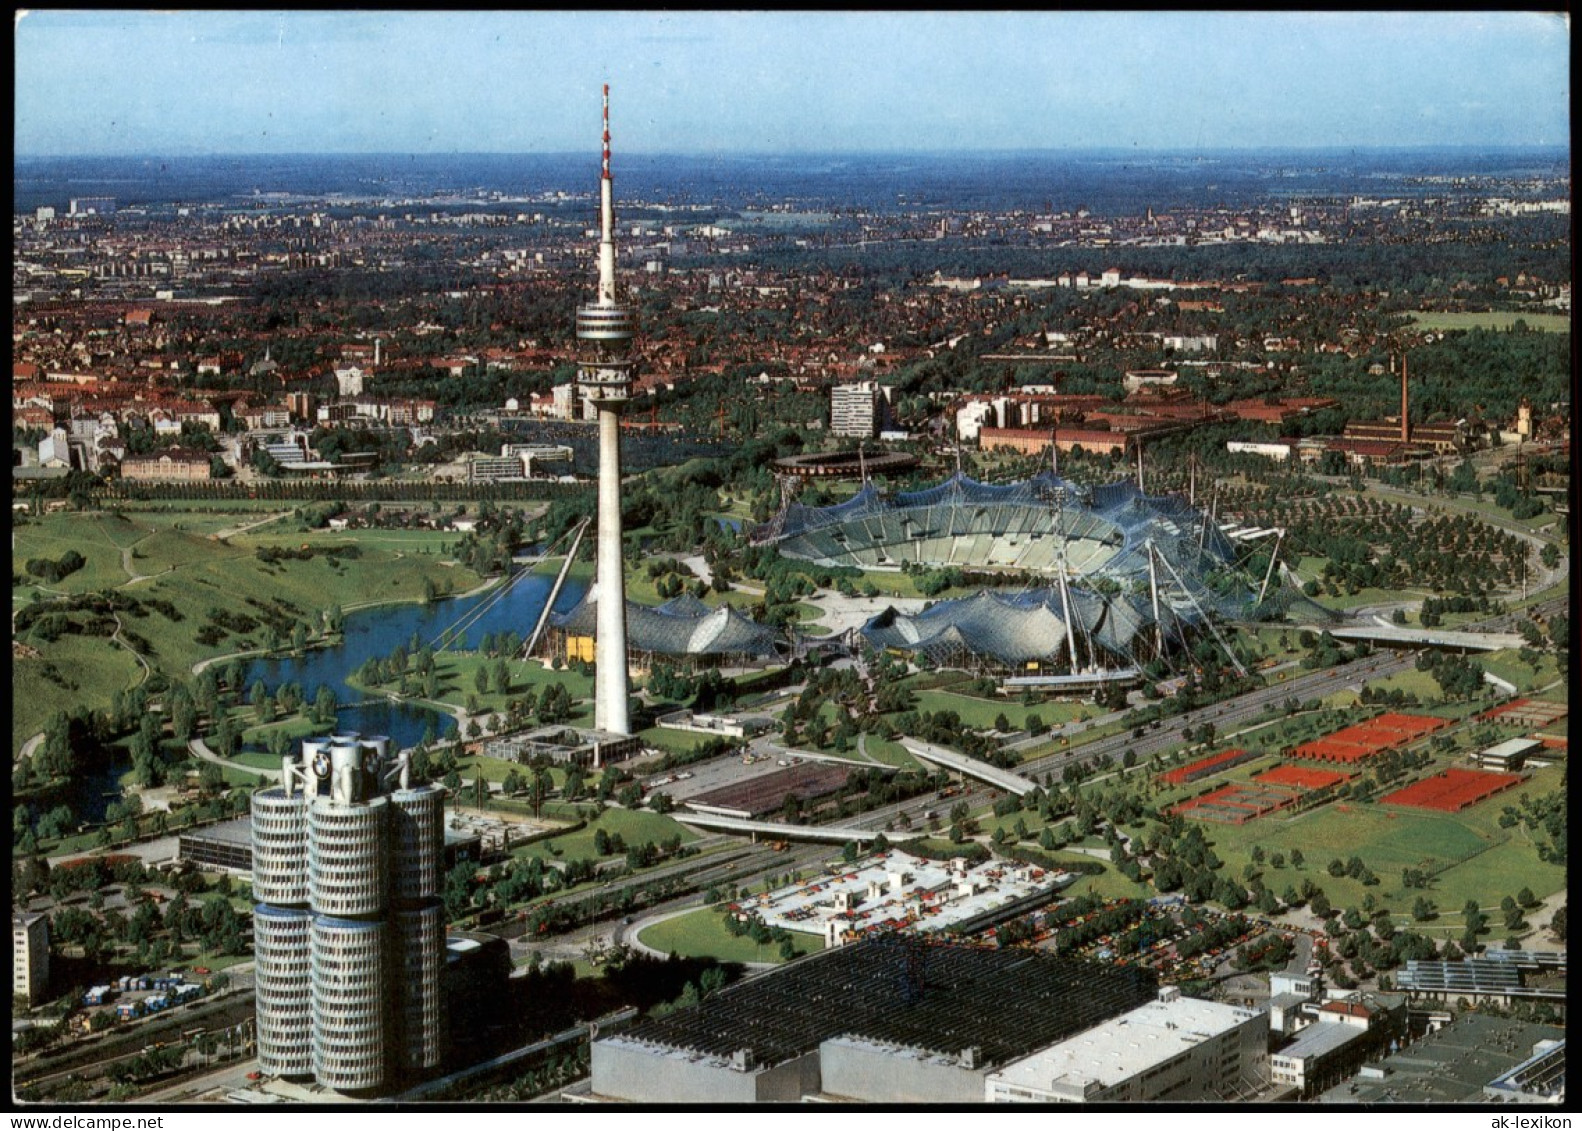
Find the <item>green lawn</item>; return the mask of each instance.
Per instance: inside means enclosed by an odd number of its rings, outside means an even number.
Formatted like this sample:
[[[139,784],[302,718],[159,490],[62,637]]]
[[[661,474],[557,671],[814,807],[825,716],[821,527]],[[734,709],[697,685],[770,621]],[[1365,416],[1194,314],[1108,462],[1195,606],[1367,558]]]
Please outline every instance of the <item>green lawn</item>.
[[[106,639],[67,634],[52,643],[39,645],[40,657],[14,657],[11,699],[13,755],[27,739],[40,732],[53,712],[78,704],[98,709],[109,708],[114,691],[131,688],[142,678],[142,669],[130,652]]]
[[[84,567],[56,582],[42,582],[50,591],[79,593],[120,585],[129,579],[122,565],[121,549],[134,543],[145,534],[130,523],[108,515],[60,513],[29,520],[27,524],[13,528],[12,573],[33,579],[23,568],[29,559],[59,559],[69,550],[74,550],[85,559]]]
[[[261,649],[266,639],[262,627],[243,634],[227,633],[211,646],[196,640],[213,610],[247,611],[249,599],[283,608],[297,621],[316,627],[321,612],[338,603],[344,609],[374,601],[421,600],[426,581],[443,593],[474,588],[480,578],[469,570],[445,563],[440,554],[418,554],[392,547],[403,532],[281,532],[278,522],[221,543],[210,536],[214,531],[240,524],[253,516],[247,512],[170,509],[156,512],[65,514],[47,516],[17,528],[15,559],[57,558],[73,547],[88,560],[84,568],[62,580],[61,589],[75,594],[128,583],[119,550],[131,546],[135,571],[151,576],[128,587],[134,596],[171,603],[180,620],[155,612],[122,616],[127,628],[147,641],[147,660],[169,678],[188,678],[193,665],[204,658]],[[142,676],[133,658],[113,646],[68,634],[53,642],[39,642],[40,660],[18,660],[14,674],[14,743],[34,734],[50,711],[78,706],[105,707],[115,689],[129,687]],[[266,564],[256,558],[255,548],[266,545],[349,545],[362,546],[361,557],[336,561],[323,557]],[[52,683],[43,674],[45,664],[54,664],[61,677]],[[30,586],[14,589],[14,601],[33,591]],[[254,514],[267,515],[280,506],[258,507]],[[438,545],[433,535],[418,538]]]
[[[723,962],[752,962],[777,963],[784,961],[779,955],[779,944],[757,944],[745,936],[732,936],[726,928],[721,911],[710,906],[647,927],[638,937],[644,945],[683,957],[713,957]],[[802,932],[790,932],[798,956],[823,950],[823,942],[820,936]]]
[[[897,742],[870,736],[866,739],[865,748],[871,760],[898,767],[919,767],[918,761]]]
[[[1559,678],[1558,670],[1554,656],[1543,654],[1537,667],[1530,667],[1520,659],[1517,650],[1504,650],[1476,656],[1477,662],[1486,670],[1514,684],[1521,693],[1549,685]]]
[[[1367,686],[1372,688],[1375,692],[1396,690],[1417,695],[1420,703],[1425,703],[1442,698],[1441,689],[1432,674],[1411,669],[1383,679],[1369,680]]]
[[[1496,906],[1502,896],[1526,884],[1541,898],[1565,886],[1564,869],[1540,861],[1523,828],[1504,830],[1497,825],[1502,807],[1516,803],[1516,790],[1490,798],[1458,814],[1441,814],[1372,802],[1360,804],[1342,801],[1290,817],[1270,814],[1239,826],[1197,821],[1230,874],[1240,877],[1255,844],[1269,853],[1301,849],[1306,857],[1304,870],[1264,868],[1264,883],[1278,893],[1288,884],[1309,875],[1324,890],[1336,908],[1359,904],[1369,892],[1382,904],[1404,915],[1419,894],[1434,900],[1444,912],[1457,912],[1469,897]],[[1355,854],[1379,877],[1380,883],[1369,888],[1349,877],[1331,877],[1325,869],[1331,859],[1347,860]],[[1401,872],[1406,867],[1440,870],[1427,891],[1402,889]],[[1561,769],[1538,770],[1525,790],[1537,795],[1560,787]],[[1440,758],[1431,772],[1456,763],[1453,758]],[[1242,779],[1257,766],[1238,768],[1231,777]]]
[[[656,726],[639,732],[639,736],[646,745],[675,754],[689,754],[706,743],[712,741],[715,736],[663,728]]]
[[[1414,311],[1408,313],[1414,324],[1428,330],[1455,330],[1478,329],[1508,330],[1519,320],[1524,322],[1529,329],[1538,331],[1569,332],[1572,320],[1566,314],[1498,311],[1484,312],[1436,312]]]
[[[1091,705],[1051,701],[1024,707],[1019,700],[1010,699],[998,700],[985,699],[948,690],[924,690],[915,693],[917,711],[954,711],[966,726],[979,730],[993,728],[997,715],[1004,713],[1014,730],[1024,729],[1027,714],[1038,714],[1045,724],[1051,726],[1093,715],[1098,710]]]
[[[1066,891],[1066,895],[1091,894],[1108,899],[1122,898],[1147,899],[1157,894],[1147,883],[1139,884],[1128,880],[1107,863],[1085,854],[1062,850],[1045,854],[1057,860],[1082,861],[1090,863],[1099,862],[1105,864],[1105,871],[1098,875],[1081,875]]]
[[[501,693],[492,683],[499,660],[486,657],[480,652],[444,652],[436,655],[438,701],[451,706],[463,707],[470,696],[475,696],[482,711],[504,713],[509,700],[522,696],[529,688],[538,696],[550,685],[557,682],[566,687],[574,700],[589,700],[593,693],[593,677],[579,673],[576,669],[549,670],[538,660],[505,659],[511,686],[509,693]],[[591,719],[592,703],[584,703],[574,713],[572,721]],[[477,691],[477,675],[480,669],[486,670],[490,681],[489,690],[483,693]],[[380,691],[389,691],[397,684],[381,684]],[[354,681],[348,680],[349,686],[361,686]]]
[[[697,840],[696,835],[668,816],[645,810],[629,810],[612,807],[604,809],[599,817],[582,829],[512,850],[514,856],[537,857],[547,860],[555,859],[598,858],[593,843],[596,832],[601,828],[610,836],[619,834],[628,846],[646,842],[659,843],[679,835],[683,844]]]

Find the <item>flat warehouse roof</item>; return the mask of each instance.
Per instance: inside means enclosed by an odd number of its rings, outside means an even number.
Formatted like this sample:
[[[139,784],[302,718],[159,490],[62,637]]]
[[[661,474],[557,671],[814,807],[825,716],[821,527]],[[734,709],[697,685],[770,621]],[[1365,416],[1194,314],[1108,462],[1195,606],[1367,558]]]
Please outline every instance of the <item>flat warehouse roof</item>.
[[[1108,966],[1021,950],[1001,950],[889,937],[839,947],[795,962],[771,974],[734,985],[693,1006],[636,1026],[622,1035],[622,1040],[728,1058],[739,1049],[751,1049],[758,1064],[772,1065],[813,1050],[823,1041],[843,1034],[950,1053],[977,1046],[983,1065],[1000,1063],[1090,1027],[1155,997],[1157,983],[1152,973],[1134,968]]]
[[[1152,1066],[1233,1029],[1258,1016],[1249,1010],[1191,998],[1178,998],[1172,1002],[1156,1001],[1139,1007],[1087,1031],[1040,1050],[994,1074],[996,1081],[1036,1089],[1046,1089],[1052,1080],[1079,1085],[1094,1082],[1108,1086],[1122,1082]]]

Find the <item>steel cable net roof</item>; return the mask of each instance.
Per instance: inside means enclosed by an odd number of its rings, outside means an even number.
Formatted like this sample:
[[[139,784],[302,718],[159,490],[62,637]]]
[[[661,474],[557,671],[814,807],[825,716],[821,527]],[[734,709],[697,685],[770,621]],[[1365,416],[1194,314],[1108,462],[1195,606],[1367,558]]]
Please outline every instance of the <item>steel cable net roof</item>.
[[[1178,497],[1145,495],[1129,480],[1090,489],[1079,487],[1048,471],[1029,479],[1005,485],[984,484],[959,473],[932,488],[884,496],[870,484],[844,503],[819,508],[793,503],[758,535],[761,541],[774,543],[784,556],[828,566],[893,567],[905,563],[972,568],[1002,568],[1051,574],[1064,569],[1070,577],[1103,576],[1134,580],[1146,577],[1148,541],[1179,570],[1184,566],[1199,577],[1236,560],[1235,546],[1202,512]]]
[[[679,656],[728,655],[766,656],[777,653],[774,629],[759,624],[729,606],[713,609],[691,596],[683,595],[655,608],[628,601],[626,607],[628,646],[631,650]],[[551,626],[569,633],[595,636],[596,608],[593,590],[569,612],[550,615]]]
[[[832,566],[891,567],[904,563],[1067,575],[1066,594],[1055,586],[981,594],[937,604],[914,616],[888,609],[864,625],[863,636],[876,647],[927,654],[935,663],[950,664],[968,653],[1011,665],[1069,657],[1073,638],[1081,655],[1100,652],[1129,664],[1136,658],[1138,637],[1155,626],[1153,591],[1157,582],[1160,626],[1166,644],[1179,643],[1187,630],[1211,616],[1247,616],[1253,593],[1237,568],[1238,548],[1204,513],[1177,496],[1146,496],[1130,480],[1084,489],[1048,472],[1005,486],[982,483],[958,473],[935,487],[883,497],[871,484],[847,502],[824,508],[790,505],[765,536],[786,556]]]
[[[996,950],[940,943],[918,944],[910,940],[879,937],[830,950],[765,977],[738,983],[693,1006],[636,1026],[617,1038],[724,1057],[749,1048],[760,1065],[772,1066],[816,1048],[824,1040],[847,1034],[951,1055],[976,1046],[984,1064],[998,1064],[1091,1027],[1155,998],[1157,982],[1153,974],[1137,968],[1108,966],[1018,949]]]
[[[1042,588],[1010,593],[983,590],[971,597],[939,603],[912,617],[889,608],[864,624],[862,634],[874,647],[927,654],[935,663],[945,663],[963,651],[1012,664],[1051,659],[1066,652],[1071,634],[1098,646],[1116,658],[1130,660],[1136,636],[1153,624],[1151,604],[1139,596],[1126,594],[1107,596],[1069,586],[1069,612],[1058,588]],[[1198,615],[1191,607],[1177,610],[1172,606],[1168,617],[1161,608],[1167,638],[1174,640],[1180,633],[1175,621],[1194,622]]]

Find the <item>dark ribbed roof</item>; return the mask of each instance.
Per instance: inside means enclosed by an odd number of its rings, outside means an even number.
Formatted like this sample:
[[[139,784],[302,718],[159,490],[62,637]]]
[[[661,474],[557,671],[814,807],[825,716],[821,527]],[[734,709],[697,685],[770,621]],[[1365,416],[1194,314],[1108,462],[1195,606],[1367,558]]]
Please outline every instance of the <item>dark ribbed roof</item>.
[[[1100,965],[1021,949],[1002,950],[890,937],[859,942],[804,959],[771,974],[732,986],[699,1004],[629,1029],[622,1038],[728,1057],[742,1049],[751,1049],[757,1064],[772,1065],[813,1050],[823,1041],[844,1034],[952,1054],[976,1047],[980,1053],[979,1065],[1004,1063],[1093,1026],[1156,997],[1156,981],[1152,973],[1137,968]]]

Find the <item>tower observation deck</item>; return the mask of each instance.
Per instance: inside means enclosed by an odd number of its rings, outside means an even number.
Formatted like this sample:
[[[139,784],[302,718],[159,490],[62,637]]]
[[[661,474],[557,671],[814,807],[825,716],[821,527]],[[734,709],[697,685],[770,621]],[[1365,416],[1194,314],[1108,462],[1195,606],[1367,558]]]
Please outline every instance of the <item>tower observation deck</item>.
[[[603,90],[602,165],[600,183],[600,233],[597,291],[593,301],[577,308],[575,328],[579,346],[577,382],[584,396],[597,411],[599,443],[598,525],[596,569],[596,630],[595,727],[600,730],[622,735],[629,734],[627,657],[620,490],[621,482],[619,414],[627,403],[637,366],[633,345],[636,334],[636,312],[618,302],[615,278],[613,187],[610,163],[609,102],[607,84]]]

